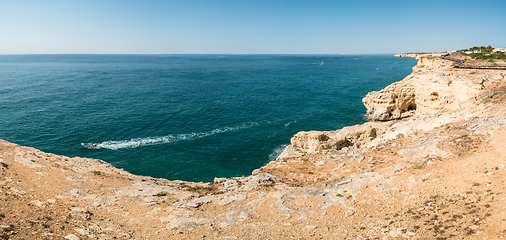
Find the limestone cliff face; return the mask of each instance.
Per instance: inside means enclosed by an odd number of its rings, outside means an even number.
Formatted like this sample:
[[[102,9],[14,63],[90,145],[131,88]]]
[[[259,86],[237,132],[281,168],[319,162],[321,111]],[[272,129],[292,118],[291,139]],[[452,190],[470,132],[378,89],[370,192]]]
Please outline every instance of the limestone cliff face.
[[[450,61],[426,56],[417,56],[418,61],[417,65],[413,67],[413,73],[401,81],[394,83],[382,90],[369,93],[364,97],[363,102],[366,108],[369,119],[373,121],[386,121],[404,118],[411,116],[430,116],[444,109],[456,109],[473,100],[476,95],[487,85],[496,82],[500,81],[505,78],[502,73],[492,70],[485,71],[461,70],[453,69]]]
[[[363,100],[364,105],[366,106],[369,119],[379,121],[384,121],[412,116],[417,106],[415,100],[415,91],[411,83],[401,82],[397,82],[380,91],[370,92]]]
[[[416,64],[413,68],[413,72],[420,72],[430,70],[440,69],[447,68],[451,67],[453,63],[452,61],[444,60],[440,58],[428,56],[421,56],[416,58],[418,61],[417,66]]]
[[[418,58],[426,56],[430,56],[432,54],[430,53],[397,53],[399,54],[395,54],[394,57],[405,57],[414,58],[418,59]]]
[[[359,147],[387,131],[389,126],[393,123],[385,122],[369,122],[364,124],[347,127],[334,131],[303,131],[298,133],[293,137],[291,139],[291,145],[286,147],[283,153],[278,156],[278,159],[282,159],[290,157],[298,156],[332,150],[339,150],[345,147],[353,146],[354,147]]]

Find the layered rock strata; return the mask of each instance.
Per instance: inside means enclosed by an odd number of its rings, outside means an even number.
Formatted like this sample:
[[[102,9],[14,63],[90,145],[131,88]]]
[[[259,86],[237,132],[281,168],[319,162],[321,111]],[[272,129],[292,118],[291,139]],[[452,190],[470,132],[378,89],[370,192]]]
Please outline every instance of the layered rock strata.
[[[367,114],[370,120],[379,121],[385,121],[404,118],[406,117],[413,116],[417,106],[415,99],[415,90],[411,83],[399,82],[391,85],[380,91],[371,92],[362,100],[367,109]]]
[[[369,122],[364,124],[347,127],[334,131],[316,131],[300,132],[290,139],[291,145],[287,146],[283,152],[278,157],[278,159],[282,159],[295,156],[300,156],[306,154],[312,154],[331,150],[335,151],[340,150],[345,147],[359,147],[367,143],[386,132],[392,124],[391,122]]]
[[[369,119],[373,121],[386,121],[400,119],[412,116],[430,116],[444,109],[455,109],[459,108],[473,100],[485,87],[503,80],[505,76],[503,72],[494,70],[484,70],[480,71],[472,70],[459,70],[453,69],[451,61],[444,60],[440,58],[422,55],[417,57],[418,61],[417,65],[413,67],[413,73],[402,80],[391,85],[382,90],[371,92],[364,97],[363,102],[366,108]]]

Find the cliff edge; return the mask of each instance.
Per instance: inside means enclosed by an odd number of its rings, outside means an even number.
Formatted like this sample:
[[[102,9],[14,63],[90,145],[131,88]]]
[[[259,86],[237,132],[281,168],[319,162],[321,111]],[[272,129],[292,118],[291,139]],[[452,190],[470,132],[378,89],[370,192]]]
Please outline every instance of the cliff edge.
[[[453,68],[453,62],[436,57],[428,56],[417,56],[418,61],[417,65],[412,68],[414,72],[401,81],[393,84],[380,91],[375,91],[371,92],[364,97],[363,102],[366,108],[369,119],[373,121],[386,121],[399,119],[416,115],[417,117],[430,116],[444,109],[453,110],[460,108],[465,104],[473,100],[480,92],[493,84],[503,81],[505,76],[504,72],[491,70],[487,71],[477,71],[473,69],[465,70],[457,70]]]
[[[506,204],[506,157],[506,106],[504,93],[493,90],[504,88],[506,72],[499,70],[476,70],[454,69],[444,59],[416,56],[419,60],[410,76],[379,91],[369,93],[364,99],[371,122],[334,131],[311,131],[298,133],[291,139],[291,143],[276,160],[257,170],[250,176],[231,178],[216,178],[213,183],[197,183],[160,179],[134,175],[100,160],[76,157],[72,158],[43,152],[0,140],[0,239],[352,239],[369,238],[392,239],[492,239],[506,236],[506,214],[503,209]]]

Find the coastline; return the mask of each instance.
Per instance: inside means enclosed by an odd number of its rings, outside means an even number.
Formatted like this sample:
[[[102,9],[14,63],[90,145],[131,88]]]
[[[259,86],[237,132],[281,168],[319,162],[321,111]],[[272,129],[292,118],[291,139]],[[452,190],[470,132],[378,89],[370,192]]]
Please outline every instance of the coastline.
[[[140,239],[168,238],[173,239],[211,239],[320,238],[355,238],[359,237],[402,238],[425,238],[446,237],[479,239],[504,235],[502,226],[505,215],[500,207],[506,203],[501,178],[506,176],[506,159],[502,156],[506,142],[506,114],[503,94],[489,100],[477,101],[474,97],[504,86],[506,71],[452,69],[451,62],[438,58],[427,58],[423,55],[399,54],[419,60],[412,74],[382,90],[369,93],[363,100],[372,121],[334,131],[319,132],[313,131],[297,133],[280,156],[249,176],[229,179],[218,178],[212,183],[196,183],[137,176],[99,160],[75,157],[71,158],[46,153],[0,140],[1,192],[3,199],[0,210],[4,238],[26,238],[36,236],[43,238],[77,237],[83,239],[106,239],[114,237]]]

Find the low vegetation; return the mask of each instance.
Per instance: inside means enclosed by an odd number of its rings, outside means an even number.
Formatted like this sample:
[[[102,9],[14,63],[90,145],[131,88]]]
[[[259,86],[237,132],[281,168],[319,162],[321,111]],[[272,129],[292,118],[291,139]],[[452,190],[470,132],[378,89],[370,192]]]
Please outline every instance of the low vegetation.
[[[506,55],[505,53],[501,51],[493,52],[494,48],[490,45],[486,47],[484,46],[479,47],[475,46],[471,48],[467,49],[463,49],[456,52],[464,55],[469,56],[473,59],[482,60],[492,60],[492,61],[496,59],[506,59]]]

